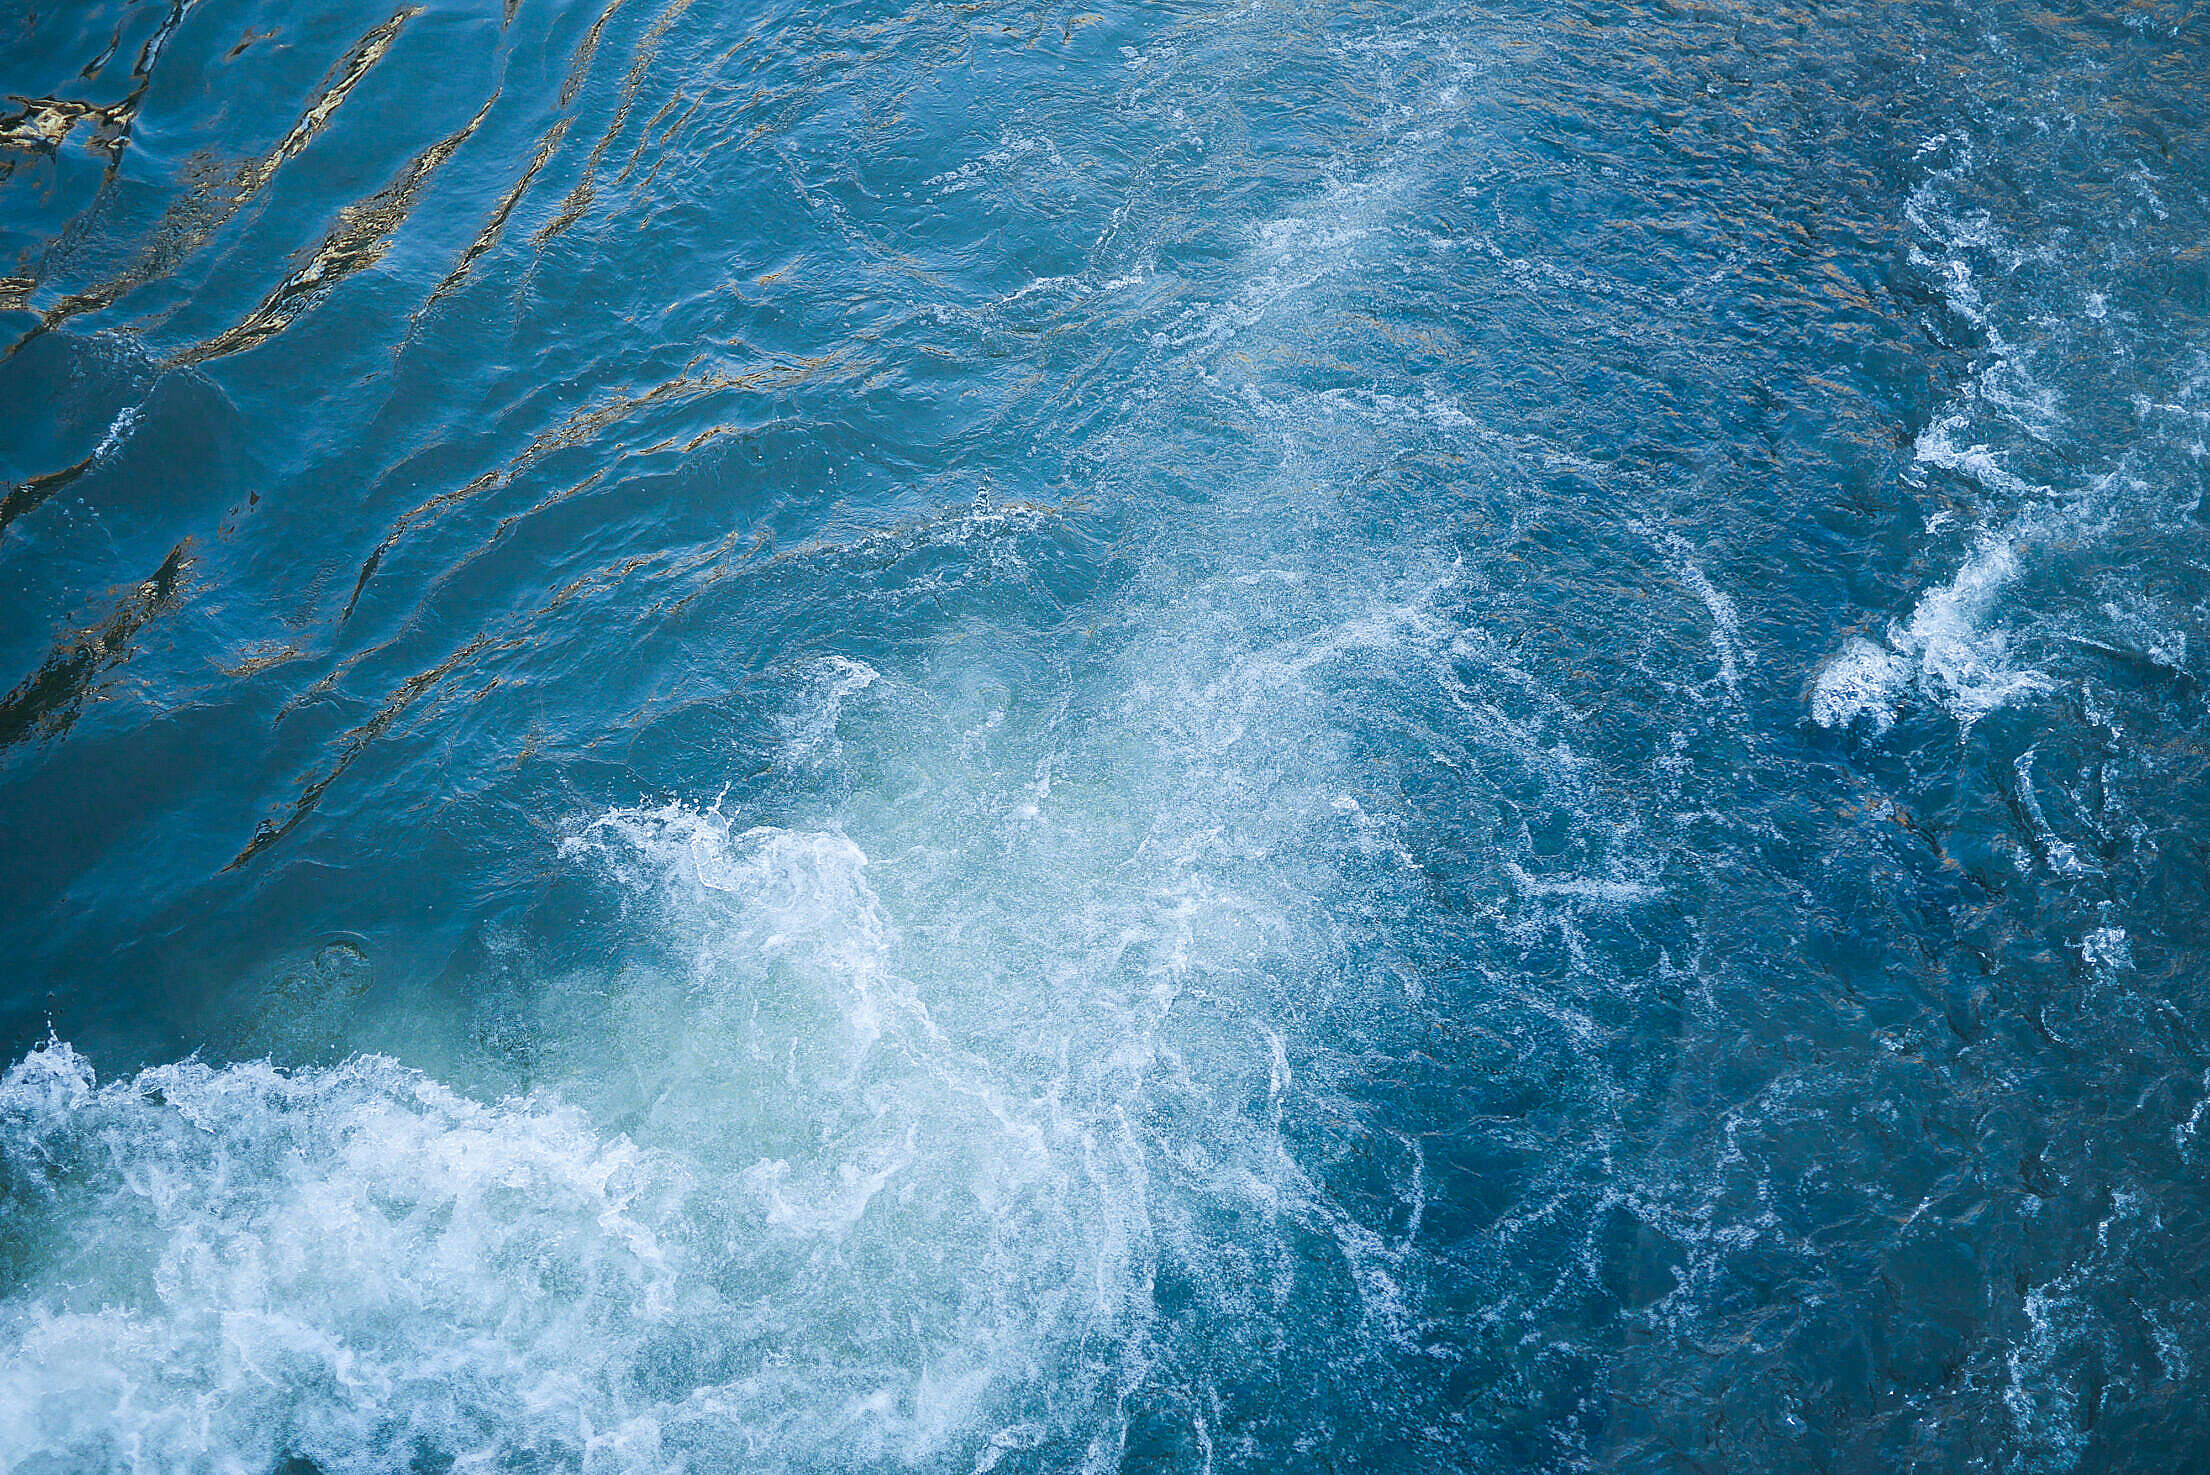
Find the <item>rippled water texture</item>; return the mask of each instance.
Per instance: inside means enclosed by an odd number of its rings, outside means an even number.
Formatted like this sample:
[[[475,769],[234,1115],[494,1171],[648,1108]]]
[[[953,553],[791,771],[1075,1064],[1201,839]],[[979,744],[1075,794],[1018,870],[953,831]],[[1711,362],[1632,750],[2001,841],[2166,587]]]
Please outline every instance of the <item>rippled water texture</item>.
[[[2210,1469],[2210,524],[2210,5],[1596,3],[1031,5],[518,0],[470,6],[10,0],[0,15],[0,1269],[0,1470],[71,1472],[2084,1471]]]

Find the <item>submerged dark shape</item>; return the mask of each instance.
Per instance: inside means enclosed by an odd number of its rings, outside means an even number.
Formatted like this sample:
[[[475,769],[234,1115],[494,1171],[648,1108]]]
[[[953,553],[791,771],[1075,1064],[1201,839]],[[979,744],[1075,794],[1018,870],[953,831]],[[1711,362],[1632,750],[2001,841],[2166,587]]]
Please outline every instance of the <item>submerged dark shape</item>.
[[[38,324],[6,350],[12,355],[34,336],[57,329],[74,318],[108,308],[129,293],[175,271],[268,186],[282,166],[306,148],[359,83],[387,53],[406,22],[420,7],[403,7],[370,31],[334,65],[285,136],[263,154],[231,169],[202,165],[195,170],[194,188],[169,208],[127,267],[96,285],[66,294],[41,311]],[[186,0],[179,0],[167,26],[143,51],[133,75],[140,79],[122,118],[132,118],[169,34],[186,9]],[[126,132],[119,127],[96,136],[114,138],[110,151],[118,159]],[[27,277],[22,295],[27,299],[37,280]]]
[[[176,546],[149,577],[123,598],[104,621],[63,641],[39,668],[0,700],[0,747],[35,735],[51,738],[66,732],[95,691],[98,678],[128,658],[132,641],[148,623],[177,605],[183,574],[188,567],[189,540]]]
[[[463,127],[415,157],[396,181],[366,200],[342,208],[334,225],[309,254],[242,322],[211,339],[176,353],[169,362],[176,367],[198,364],[258,346],[314,306],[346,278],[380,260],[413,209],[420,192],[440,168],[482,123],[496,100],[496,92]]]
[[[95,452],[66,467],[40,474],[8,487],[4,494],[0,494],[0,533],[4,533],[9,524],[19,517],[34,510],[56,492],[68,486],[99,461],[99,451]]]

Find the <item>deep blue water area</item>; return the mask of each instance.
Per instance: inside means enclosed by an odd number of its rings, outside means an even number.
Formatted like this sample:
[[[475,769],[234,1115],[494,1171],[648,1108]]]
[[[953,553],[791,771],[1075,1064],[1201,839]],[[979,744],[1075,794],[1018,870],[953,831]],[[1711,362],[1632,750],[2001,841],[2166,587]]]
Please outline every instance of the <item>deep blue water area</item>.
[[[72,1472],[2037,1472],[2210,1470],[2210,6],[2194,0],[1739,5],[1706,0],[1094,4],[0,0],[0,1470]]]

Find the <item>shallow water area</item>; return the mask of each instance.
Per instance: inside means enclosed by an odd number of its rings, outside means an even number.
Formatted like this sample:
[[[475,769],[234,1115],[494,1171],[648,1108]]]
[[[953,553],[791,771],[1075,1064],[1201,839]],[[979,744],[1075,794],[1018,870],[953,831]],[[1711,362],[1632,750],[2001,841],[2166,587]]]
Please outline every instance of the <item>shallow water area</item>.
[[[706,6],[638,0],[359,9],[185,0],[17,12],[0,36],[0,970],[0,1469],[35,1471],[2181,1470],[2210,1460],[2205,996],[2210,383],[2209,9],[1964,5],[1777,11],[1715,5]]]

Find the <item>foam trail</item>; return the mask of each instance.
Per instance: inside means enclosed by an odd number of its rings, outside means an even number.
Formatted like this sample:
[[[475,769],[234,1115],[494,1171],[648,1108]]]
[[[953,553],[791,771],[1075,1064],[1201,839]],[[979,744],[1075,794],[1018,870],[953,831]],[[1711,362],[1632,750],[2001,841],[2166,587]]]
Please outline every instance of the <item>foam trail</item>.
[[[1322,205],[1354,207],[1355,226],[1300,213],[1254,227],[1244,288],[1157,344],[1149,408],[1116,431],[1124,468],[1163,464],[1191,404],[1261,405],[1265,452],[1198,526],[1161,516],[1151,554],[1114,612],[1126,638],[1079,683],[1043,703],[980,642],[949,648],[918,674],[835,656],[794,670],[778,731],[781,768],[835,798],[819,814],[777,822],[705,802],[616,807],[571,823],[560,856],[622,918],[618,950],[599,976],[550,982],[523,1005],[543,1087],[486,1104],[380,1055],[321,1070],[184,1062],[102,1084],[69,1045],[53,1043],[16,1065],[4,1088],[8,1178],[32,1237],[55,1248],[0,1307],[0,1350],[17,1391],[0,1411],[0,1459],[114,1463],[127,1447],[174,1469],[308,1459],[328,1475],[450,1456],[461,1469],[535,1456],[590,1470],[995,1468],[1017,1455],[1110,1469],[1127,1439],[1126,1393],[1169,1356],[1198,1381],[1247,1375],[1235,1328],[1298,1308],[1344,1328],[1346,1358],[1383,1355],[1416,1323],[1417,1256],[1367,1212],[1341,1202],[1293,1145],[1286,1115],[1327,1081],[1300,1075],[1288,1001],[1338,997],[1374,1032],[1389,1024],[1339,972],[1339,899],[1416,886],[1416,865],[1387,820],[1353,798],[1342,686],[1449,659],[1458,629],[1432,611],[1441,575],[1394,547],[1324,535],[1345,469],[1387,452],[1343,405],[1237,367],[1359,263],[1392,198],[1382,184],[1333,186]],[[1036,519],[975,508],[946,544],[989,578],[1027,577],[1015,547]],[[1636,882],[1528,882],[1531,892],[1615,904],[1647,895]],[[1154,1289],[1167,1264],[1204,1310],[1164,1326]],[[1390,1217],[1420,1212],[1416,1168]]]
[[[1966,731],[1995,709],[2020,698],[2052,689],[2050,679],[2038,671],[2017,669],[2008,662],[2009,633],[1987,622],[2004,589],[2019,575],[2019,559],[2012,537],[1993,535],[1982,538],[1953,578],[1922,596],[1907,621],[1891,626],[1884,646],[1856,637],[1817,674],[1811,694],[1812,715],[1822,726],[1839,727],[1864,719],[1877,735],[1892,728],[1903,693],[1912,689],[1945,707]]]
[[[1854,636],[1817,672],[1809,696],[1811,715],[1821,726],[1844,727],[1863,721],[1876,736],[1890,731],[1910,691],[1944,708],[1965,732],[1997,708],[2054,689],[2047,674],[2010,663],[2011,633],[1991,620],[2033,550],[2056,538],[2086,532],[2090,519],[2048,507],[2052,490],[2012,470],[2013,454],[1990,446],[1997,430],[2030,449],[2047,443],[2063,423],[2060,398],[2036,373],[2036,348],[2004,336],[2005,316],[1981,288],[1990,274],[2015,272],[2035,258],[1984,214],[1956,209],[1950,196],[1977,168],[1973,140],[1961,133],[1932,138],[1919,150],[1920,158],[1946,154],[1949,162],[1931,170],[1912,195],[1904,214],[1920,238],[1911,247],[1912,264],[1933,279],[1950,310],[1985,339],[1967,383],[1914,440],[1914,473],[1922,479],[1928,467],[1953,475],[1992,499],[1990,513],[1951,578],[1920,595],[1908,619],[1890,623],[1884,644]]]

